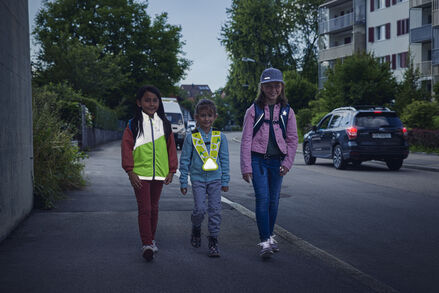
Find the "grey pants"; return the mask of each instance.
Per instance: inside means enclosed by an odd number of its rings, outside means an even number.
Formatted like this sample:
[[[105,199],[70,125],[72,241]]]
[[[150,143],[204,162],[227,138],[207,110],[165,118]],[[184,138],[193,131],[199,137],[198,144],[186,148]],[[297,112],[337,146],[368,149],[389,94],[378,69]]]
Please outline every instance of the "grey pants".
[[[192,224],[197,227],[200,227],[204,219],[204,216],[207,209],[208,217],[208,226],[209,236],[216,237],[218,236],[220,230],[221,218],[221,180],[214,180],[206,183],[197,181],[192,181],[192,188],[194,199],[194,207],[191,218]],[[207,205],[205,204],[207,199]]]

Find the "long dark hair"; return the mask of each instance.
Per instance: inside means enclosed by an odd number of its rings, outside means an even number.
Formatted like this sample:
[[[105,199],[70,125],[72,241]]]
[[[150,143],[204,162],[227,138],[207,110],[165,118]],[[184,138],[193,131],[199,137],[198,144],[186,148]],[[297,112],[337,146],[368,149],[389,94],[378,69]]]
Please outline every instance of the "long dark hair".
[[[137,91],[136,96],[136,101],[141,101],[142,97],[144,96],[145,92],[149,92],[154,94],[158,97],[159,101],[159,106],[156,113],[162,119],[166,138],[167,140],[172,131],[171,124],[167,118],[165,114],[160,92],[157,88],[151,85],[147,85],[142,87]],[[134,144],[139,133],[143,135],[144,132],[143,127],[143,121],[142,108],[137,106],[134,117],[131,122],[131,129],[133,133],[134,140]]]
[[[264,109],[266,102],[266,98],[262,90],[262,84],[260,83],[258,87],[258,93],[255,102],[261,109]],[[288,101],[285,94],[285,86],[282,82],[282,89],[280,94],[277,99],[276,103],[280,103],[281,107],[283,107],[287,105],[288,103]]]

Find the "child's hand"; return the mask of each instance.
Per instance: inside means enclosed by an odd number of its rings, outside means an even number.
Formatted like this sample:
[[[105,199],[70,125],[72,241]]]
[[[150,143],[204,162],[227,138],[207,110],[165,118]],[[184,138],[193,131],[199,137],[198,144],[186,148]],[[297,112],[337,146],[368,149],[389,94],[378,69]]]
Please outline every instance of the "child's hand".
[[[180,188],[181,193],[184,195],[186,195],[187,191],[187,188]]]
[[[289,171],[289,169],[287,167],[283,166],[281,166],[280,169],[280,176],[282,176],[286,175]]]
[[[246,173],[242,175],[243,179],[247,182],[248,182],[249,184],[252,179],[252,173]]]
[[[134,189],[139,190],[141,189],[142,185],[141,181],[138,176],[138,175],[131,171],[127,173],[128,174],[130,182]]]
[[[229,191],[229,187],[227,186],[222,186],[221,189],[223,192],[228,192]]]
[[[164,184],[167,185],[171,183],[172,183],[172,181],[174,173],[169,173],[166,177],[164,181]]]

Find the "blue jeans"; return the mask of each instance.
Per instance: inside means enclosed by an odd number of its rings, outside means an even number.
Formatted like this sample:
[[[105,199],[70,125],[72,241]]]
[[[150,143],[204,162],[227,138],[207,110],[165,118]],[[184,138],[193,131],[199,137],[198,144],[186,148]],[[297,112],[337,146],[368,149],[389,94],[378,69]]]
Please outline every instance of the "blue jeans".
[[[276,220],[278,210],[279,198],[283,176],[280,176],[280,171],[281,161],[279,158],[273,159],[266,159],[262,156],[252,154],[252,161],[253,179],[252,179],[256,200],[256,219],[259,232],[260,240],[265,242],[273,233],[274,227]]]

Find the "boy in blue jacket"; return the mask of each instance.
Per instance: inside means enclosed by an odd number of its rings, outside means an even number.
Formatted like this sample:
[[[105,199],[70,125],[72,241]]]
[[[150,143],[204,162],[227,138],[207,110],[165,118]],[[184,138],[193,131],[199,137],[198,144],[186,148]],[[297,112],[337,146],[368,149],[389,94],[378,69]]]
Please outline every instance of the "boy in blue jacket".
[[[211,100],[203,99],[198,102],[195,111],[195,119],[197,123],[197,127],[192,133],[187,135],[184,142],[180,158],[180,178],[181,192],[184,196],[187,192],[188,180],[188,175],[190,175],[194,200],[194,206],[191,218],[192,223],[191,244],[197,248],[201,246],[201,226],[206,210],[208,214],[208,228],[209,232],[208,241],[208,256],[213,257],[219,257],[218,240],[221,221],[221,191],[227,192],[230,178],[229,173],[229,160],[228,145],[226,137],[223,133],[212,128],[213,123],[217,117],[216,106]]]

